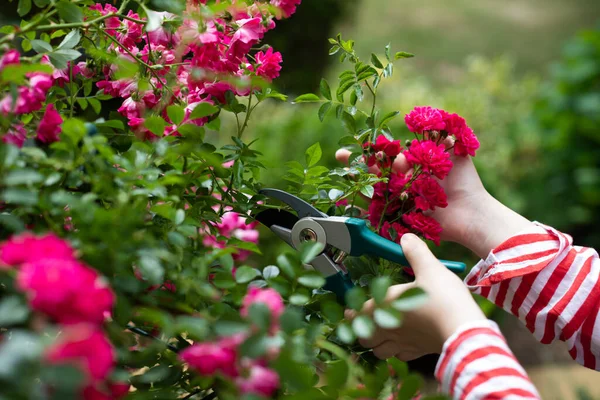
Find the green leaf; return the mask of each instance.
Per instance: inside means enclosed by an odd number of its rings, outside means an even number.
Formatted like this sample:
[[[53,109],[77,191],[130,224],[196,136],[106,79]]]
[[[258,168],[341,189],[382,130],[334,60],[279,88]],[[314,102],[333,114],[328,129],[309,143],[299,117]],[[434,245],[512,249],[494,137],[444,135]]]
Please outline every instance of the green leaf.
[[[315,289],[320,288],[325,285],[325,278],[318,274],[312,273],[299,277],[297,282],[304,286]]]
[[[346,300],[346,304],[352,309],[358,311],[362,309],[364,304],[367,300],[367,298],[364,290],[357,286],[348,291],[345,296]]]
[[[176,105],[172,105],[168,107],[167,108],[167,114],[172,123],[176,125],[180,125],[183,121],[185,116],[185,111],[183,107]]]
[[[294,104],[297,103],[301,103],[318,102],[322,101],[318,96],[314,94],[309,93],[297,97],[292,103]]]
[[[421,307],[427,302],[428,298],[427,294],[420,288],[411,288],[405,292],[397,299],[393,301],[391,305],[395,309],[399,311],[412,311]]]
[[[4,184],[8,186],[27,185],[31,185],[40,182],[44,180],[44,176],[38,172],[32,169],[20,169],[9,172],[4,179]]]
[[[295,331],[302,328],[304,324],[303,320],[305,315],[297,309],[292,307],[288,307],[280,317],[280,322],[282,330],[287,333],[291,334]]]
[[[306,162],[308,167],[310,167],[318,163],[320,160],[322,156],[322,150],[319,142],[317,142],[307,149],[305,153]]]
[[[387,360],[388,365],[392,366],[396,374],[397,378],[402,379],[403,379],[408,375],[408,371],[409,371],[407,363],[399,360],[400,359],[395,358],[391,358]]]
[[[323,122],[326,114],[331,109],[332,105],[332,103],[330,102],[328,102],[321,105],[318,111],[318,116],[320,121]]]
[[[388,43],[385,47],[385,54],[387,61],[391,61],[391,43]]]
[[[279,267],[272,265],[265,267],[262,274],[265,279],[272,279],[277,277],[280,273]]]
[[[4,328],[13,325],[22,323],[26,321],[29,315],[29,309],[22,299],[18,296],[8,296],[3,299],[0,303],[0,327]]]
[[[237,267],[235,274],[235,278],[236,282],[241,283],[246,283],[251,281],[260,275],[259,271],[253,268],[246,266],[242,266],[238,268]]]
[[[193,120],[203,118],[214,114],[218,112],[219,111],[218,107],[215,106],[205,102],[201,102],[194,108],[189,118],[191,120]]]
[[[423,384],[423,379],[418,375],[412,374],[403,379],[397,398],[399,400],[409,400],[413,399]]]
[[[171,13],[180,15],[185,9],[185,4],[186,4],[185,0],[152,0],[153,9],[160,11],[166,11]]]
[[[202,340],[208,335],[210,331],[210,327],[208,321],[202,318],[187,316],[176,316],[175,325],[175,332],[184,332],[191,336],[195,340]]]
[[[205,134],[205,129],[202,127],[192,123],[187,123],[178,127],[177,131],[183,136],[183,137],[201,142],[204,140]]]
[[[183,223],[185,219],[185,211],[182,209],[178,209],[175,214],[174,224],[179,225]]]
[[[75,50],[69,49],[59,49],[61,50],[56,50],[48,54],[49,59],[55,67],[59,69],[65,69],[68,67],[67,63],[76,59],[81,56],[81,53]]]
[[[306,304],[311,299],[306,294],[298,293],[293,293],[289,298],[290,303],[297,306],[302,306]]]
[[[0,225],[6,228],[11,232],[16,233],[20,233],[26,229],[25,225],[17,216],[7,213],[0,213]]]
[[[342,123],[344,127],[349,133],[353,135],[356,131],[356,123],[353,116],[347,112],[345,110],[342,114]]]
[[[320,91],[323,97],[327,99],[328,100],[332,100],[331,90],[329,85],[327,81],[323,78],[320,83]]]
[[[341,81],[336,93],[337,98],[341,101],[343,98],[343,94],[353,86],[356,82],[356,81],[353,76],[352,78]]]
[[[383,64],[381,62],[375,54],[371,54],[371,62],[376,68],[381,69],[383,68]]]
[[[336,334],[339,339],[343,342],[347,344],[352,344],[356,339],[354,333],[349,325],[345,323],[341,323],[338,327],[336,331]]]
[[[58,49],[73,49],[79,42],[81,40],[81,36],[78,30],[71,30],[65,37],[60,44],[59,43]]]
[[[376,327],[372,320],[368,317],[364,315],[357,316],[352,322],[352,326],[353,330],[357,337],[363,339],[367,339],[371,337],[375,331]]]
[[[406,58],[410,58],[414,57],[414,54],[406,52],[397,52],[394,57],[395,60]]]
[[[400,313],[392,309],[376,309],[373,315],[375,323],[382,328],[387,329],[393,329],[397,328],[401,326],[402,318]]]
[[[147,118],[144,123],[144,126],[148,129],[154,134],[158,136],[164,136],[164,131],[167,125],[166,121],[162,117],[158,116],[151,116]]]
[[[260,333],[255,335],[251,336],[240,345],[239,350],[241,354],[239,355],[254,359],[263,356],[267,352],[269,341],[268,337],[264,333]]]
[[[149,283],[153,285],[162,284],[164,279],[164,270],[159,259],[153,256],[146,255],[141,257],[140,256],[139,264],[142,275]]]
[[[38,192],[33,190],[11,188],[3,191],[2,195],[2,199],[6,202],[10,204],[30,205],[36,205],[38,201]]]
[[[383,116],[381,121],[379,124],[380,129],[382,127],[390,121],[394,119],[396,116],[400,114],[400,112],[398,111],[393,111]]]
[[[391,284],[391,279],[386,276],[381,276],[376,278],[371,281],[371,294],[377,304],[380,304],[384,303],[388,289]]]
[[[271,316],[271,312],[267,305],[260,302],[256,302],[251,305],[249,309],[248,318],[253,324],[257,326],[263,330],[268,330],[270,326]]]
[[[120,130],[124,130],[124,125],[122,121],[116,120],[110,120],[100,123],[96,123],[97,128],[105,127],[112,128]]]
[[[42,40],[32,40],[31,43],[33,50],[37,52],[39,54],[50,52],[53,50],[52,46],[48,43]]]
[[[277,257],[277,263],[279,266],[282,272],[285,274],[290,278],[294,278],[296,274],[293,266],[288,257],[288,255],[284,254],[282,254]]]
[[[30,12],[32,7],[32,3],[31,0],[19,0],[17,11],[19,16],[23,17],[24,16]]]
[[[77,5],[70,2],[66,0],[61,0],[55,6],[58,12],[60,17],[66,22],[74,23],[75,22],[83,22],[83,14],[81,10]]]
[[[312,262],[317,256],[323,252],[324,248],[323,244],[318,242],[313,242],[309,241],[304,243],[303,243],[300,249],[300,255],[301,261],[305,264]]]
[[[248,326],[246,323],[233,321],[217,321],[214,328],[215,332],[218,336],[229,336],[248,331]]]
[[[328,386],[333,387],[344,387],[347,382],[349,374],[349,368],[346,360],[339,360],[328,364],[326,375],[326,381]]]
[[[88,101],[89,103],[92,107],[95,113],[98,114],[101,112],[101,107],[102,109],[101,103],[98,99],[94,98],[88,98]]]
[[[368,185],[363,187],[360,189],[361,194],[368,198],[372,198],[374,194],[374,188],[372,185]]]

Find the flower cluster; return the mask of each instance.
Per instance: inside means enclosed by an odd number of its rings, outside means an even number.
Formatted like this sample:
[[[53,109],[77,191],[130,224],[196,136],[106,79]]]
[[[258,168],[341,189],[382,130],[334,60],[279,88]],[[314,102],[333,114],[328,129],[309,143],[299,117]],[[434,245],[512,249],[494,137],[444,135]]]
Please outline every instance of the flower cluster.
[[[208,247],[219,248],[226,248],[227,242],[219,238],[219,236],[225,238],[235,238],[245,242],[258,243],[259,236],[259,232],[255,229],[258,223],[256,221],[248,224],[243,216],[233,211],[226,211],[220,222],[210,224],[218,231],[218,235],[209,234],[208,229],[203,239],[203,244]],[[239,249],[233,258],[238,261],[244,261],[250,255],[250,251]]]
[[[369,208],[368,217],[371,224],[383,237],[398,242],[403,234],[411,232],[418,234],[439,244],[442,227],[433,217],[425,214],[439,208],[445,208],[448,204],[446,194],[440,182],[447,177],[453,166],[450,152],[452,148],[455,156],[474,156],[480,142],[461,116],[430,107],[416,107],[404,119],[409,130],[419,136],[410,142],[407,148],[403,150],[398,140],[393,141],[381,134],[373,143],[369,142],[364,145],[365,161],[369,167],[376,167],[378,175],[388,180],[374,185],[374,194]],[[391,167],[397,157],[404,157],[408,170],[400,172]]]
[[[270,397],[279,387],[279,377],[277,373],[268,367],[268,361],[278,356],[278,347],[268,349],[265,357],[258,359],[249,359],[241,356],[239,347],[246,339],[246,334],[242,333],[228,337],[224,337],[212,342],[197,343],[184,350],[180,355],[180,359],[187,364],[200,375],[207,376],[213,376],[217,375],[226,378],[232,379],[241,393]],[[263,289],[255,287],[250,287],[242,303],[241,314],[244,318],[249,318],[249,310],[252,305],[259,303],[264,305],[269,310],[271,319],[271,333],[275,334],[279,323],[279,319],[285,308],[282,297],[273,289]]]
[[[114,366],[116,357],[112,346],[101,330],[101,325],[110,313],[114,303],[114,295],[112,291],[95,270],[77,260],[73,248],[65,241],[51,234],[36,236],[30,233],[25,233],[11,238],[0,246],[0,269],[16,269],[16,287],[26,295],[31,308],[59,323],[64,327],[57,341],[48,351],[46,355],[47,361],[54,364],[68,363],[77,365],[86,373],[86,385],[82,396],[87,399],[116,398],[127,393],[128,385],[114,384],[106,381]]]
[[[234,3],[221,15],[205,16],[199,2],[188,2],[188,7],[182,17],[165,12],[159,13],[153,12],[143,34],[142,29],[148,20],[130,11],[126,19],[112,17],[105,20],[105,32],[109,37],[109,52],[121,60],[142,63],[146,68],[144,73],[150,83],[149,87],[139,88],[139,76],[119,79],[117,63],[105,66],[101,72],[104,77],[97,85],[107,94],[124,100],[118,111],[128,119],[128,125],[139,137],[154,138],[153,134],[145,127],[144,121],[148,114],[160,114],[169,124],[164,130],[164,135],[180,135],[182,125],[190,124],[203,126],[209,118],[192,118],[193,111],[201,103],[227,105],[227,91],[239,96],[249,96],[253,87],[253,80],[257,77],[269,82],[280,75],[282,56],[271,48],[251,54],[252,49],[275,24],[274,18],[290,17],[301,0],[272,0],[271,4],[279,8],[277,15],[271,15],[269,6],[258,1],[251,5]],[[184,121],[171,121],[165,107],[171,104],[179,104],[185,107]],[[90,8],[101,16],[117,12],[116,8],[109,4],[96,4]]]
[[[0,101],[0,115],[6,118],[32,113],[43,109],[48,92],[54,83],[53,76],[44,73],[36,72],[26,74],[26,84],[18,87],[15,93],[10,93],[4,96]],[[46,107],[45,112],[38,125],[37,132],[37,138],[44,143],[49,143],[57,141],[61,130],[62,119],[52,104]],[[3,137],[4,142],[13,144],[21,148],[27,137],[27,133],[22,122],[16,122],[11,125],[8,131]],[[0,74],[7,66],[20,64],[20,54],[15,50],[10,50],[3,55],[0,59]]]

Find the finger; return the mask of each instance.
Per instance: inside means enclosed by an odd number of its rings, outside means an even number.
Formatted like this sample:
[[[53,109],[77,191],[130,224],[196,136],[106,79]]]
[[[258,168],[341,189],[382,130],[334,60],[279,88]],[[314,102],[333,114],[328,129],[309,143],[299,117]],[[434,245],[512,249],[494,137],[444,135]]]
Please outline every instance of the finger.
[[[400,351],[399,353],[395,354],[395,357],[402,361],[408,362],[416,359],[421,357],[425,355],[424,353],[411,351]]]
[[[352,152],[346,149],[340,149],[336,151],[335,156],[336,160],[341,163],[348,165],[349,163],[349,159],[352,153]]]
[[[391,341],[386,341],[373,348],[373,352],[376,357],[383,360],[393,357],[400,352],[401,352],[397,344]]]
[[[367,339],[359,339],[359,344],[363,347],[367,349],[371,349],[376,347],[389,340],[390,338],[386,335],[381,332],[375,332],[371,338]]]
[[[403,153],[401,153],[396,156],[392,165],[392,167],[393,171],[405,174],[411,169],[411,167]]]
[[[444,270],[443,266],[431,252],[425,243],[415,235],[410,233],[402,236],[401,241],[401,245],[405,255],[417,278],[421,274],[426,274],[435,271]]]

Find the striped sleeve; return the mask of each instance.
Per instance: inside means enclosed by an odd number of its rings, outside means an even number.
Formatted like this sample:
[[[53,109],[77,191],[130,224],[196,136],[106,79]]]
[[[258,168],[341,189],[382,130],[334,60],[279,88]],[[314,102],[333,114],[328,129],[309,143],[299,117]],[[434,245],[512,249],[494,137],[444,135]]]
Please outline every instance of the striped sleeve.
[[[581,364],[592,369],[600,370],[600,260],[595,250],[572,245],[571,237],[545,225],[535,223],[534,227],[511,238],[492,251],[486,259],[479,262],[471,271],[466,279],[467,287],[518,317],[541,343],[548,344],[558,339],[567,343],[571,357]]]
[[[496,399],[500,400],[517,399],[540,399],[539,394],[529,379],[526,373],[512,353],[495,323],[491,321],[478,321],[474,323],[464,325],[451,337],[446,342],[436,368],[435,375],[441,385],[442,392],[449,394],[456,400]]]

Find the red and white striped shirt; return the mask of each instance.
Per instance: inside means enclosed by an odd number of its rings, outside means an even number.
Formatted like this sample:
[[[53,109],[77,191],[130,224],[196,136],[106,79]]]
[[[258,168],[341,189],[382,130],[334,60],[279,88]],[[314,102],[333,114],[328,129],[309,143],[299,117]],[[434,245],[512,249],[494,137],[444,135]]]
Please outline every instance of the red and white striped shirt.
[[[547,344],[557,339],[567,343],[571,357],[588,368],[600,370],[600,258],[595,250],[572,245],[572,237],[536,222],[534,227],[511,238],[492,251],[486,259],[479,262],[468,275],[465,282],[473,292],[480,294],[519,318],[540,342]],[[488,321],[463,327],[446,342],[436,369],[436,376],[441,383],[443,391],[452,395],[454,399],[538,399],[539,395],[510,350],[495,323]]]

